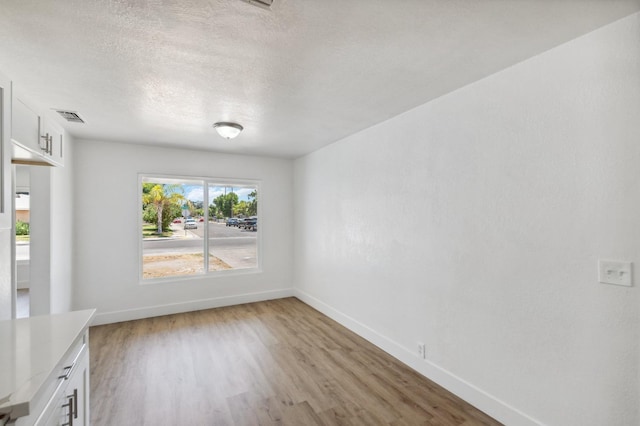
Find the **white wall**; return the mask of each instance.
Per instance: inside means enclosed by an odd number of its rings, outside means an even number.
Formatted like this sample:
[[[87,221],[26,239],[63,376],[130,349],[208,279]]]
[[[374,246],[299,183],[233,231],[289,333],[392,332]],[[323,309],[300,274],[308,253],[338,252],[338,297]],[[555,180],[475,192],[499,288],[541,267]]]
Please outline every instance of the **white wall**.
[[[74,186],[74,164],[72,160],[75,144],[73,137],[67,133],[65,141],[64,152],[66,157],[65,166],[52,168],[50,174],[51,203],[50,208],[50,255],[51,313],[67,312],[72,309],[73,257],[73,239],[75,232]]]
[[[30,166],[30,240],[29,283],[30,315],[34,316],[50,314],[53,294],[51,271],[52,259],[52,230],[55,226],[52,221],[51,210],[53,200],[51,184],[53,168],[46,166]]]
[[[12,287],[12,270],[11,266],[12,258],[12,246],[11,233],[15,231],[13,229],[0,229],[0,320],[8,320],[12,318],[12,302],[14,291]]]
[[[509,425],[542,423],[563,426],[639,425],[640,275],[632,288],[597,284],[597,259],[625,259],[640,264],[640,15],[636,14],[526,61],[297,160],[294,171],[294,283],[297,295]],[[417,359],[416,341],[426,342],[427,362]]]
[[[72,273],[74,224],[73,193],[74,184],[72,155],[74,146],[73,136],[67,135],[65,139],[65,153],[66,157],[65,167],[29,166],[30,216],[30,264],[29,269],[30,315],[38,315],[71,311],[73,277]]]
[[[286,296],[292,294],[292,162],[287,160],[216,154],[212,153],[124,144],[81,140],[76,143],[75,162],[75,205],[74,309],[98,308],[97,323],[123,320]],[[262,273],[197,278],[157,284],[139,284],[139,239],[138,218],[140,211],[138,196],[139,186],[138,173],[261,180],[261,213],[260,222],[263,268]]]

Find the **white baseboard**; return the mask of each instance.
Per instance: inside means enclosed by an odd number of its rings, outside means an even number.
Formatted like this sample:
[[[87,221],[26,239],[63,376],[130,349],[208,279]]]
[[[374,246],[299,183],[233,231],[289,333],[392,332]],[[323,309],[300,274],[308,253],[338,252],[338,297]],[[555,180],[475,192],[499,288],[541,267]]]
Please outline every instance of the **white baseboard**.
[[[100,312],[96,314],[92,325],[100,325],[133,320],[153,317],[194,311],[234,305],[284,298],[293,296],[293,289],[282,289],[263,292],[252,293],[191,301],[124,310],[107,312]]]
[[[294,289],[292,295],[321,312],[370,342],[418,372],[502,423],[509,426],[541,426],[542,423],[503,402],[461,378],[427,360],[421,359],[412,351],[343,313],[333,308],[312,296],[298,289]]]

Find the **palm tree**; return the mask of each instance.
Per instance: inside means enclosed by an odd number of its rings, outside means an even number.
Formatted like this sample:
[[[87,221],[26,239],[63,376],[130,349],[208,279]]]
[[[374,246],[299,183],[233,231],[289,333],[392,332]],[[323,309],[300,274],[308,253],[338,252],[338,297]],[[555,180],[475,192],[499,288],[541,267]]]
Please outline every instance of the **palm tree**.
[[[185,198],[182,194],[182,186],[175,184],[151,184],[143,184],[143,203],[146,205],[151,204],[155,206],[157,214],[157,233],[162,235],[162,216],[164,207],[173,204],[179,204]]]

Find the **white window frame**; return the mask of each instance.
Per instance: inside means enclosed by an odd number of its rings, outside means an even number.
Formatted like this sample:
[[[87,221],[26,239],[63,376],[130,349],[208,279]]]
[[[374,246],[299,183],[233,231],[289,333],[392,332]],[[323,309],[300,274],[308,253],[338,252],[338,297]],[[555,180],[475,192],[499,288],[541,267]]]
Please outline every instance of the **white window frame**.
[[[244,268],[216,271],[209,271],[209,240],[208,236],[209,216],[209,186],[213,185],[220,186],[244,186],[255,187],[257,192],[256,200],[258,204],[257,213],[258,219],[262,218],[262,181],[254,179],[221,178],[183,175],[174,175],[155,173],[138,173],[137,200],[136,209],[138,213],[137,224],[139,250],[138,251],[138,281],[139,285],[157,284],[178,281],[187,281],[208,278],[215,278],[262,273],[262,230],[264,221],[260,221],[256,231],[256,266],[251,268]],[[203,189],[204,225],[205,223],[207,238],[203,238],[204,272],[189,275],[173,276],[158,278],[143,278],[144,265],[143,258],[144,253],[142,232],[143,226],[143,216],[140,210],[143,202],[142,197],[142,183],[153,179],[164,180],[170,180],[202,183]]]

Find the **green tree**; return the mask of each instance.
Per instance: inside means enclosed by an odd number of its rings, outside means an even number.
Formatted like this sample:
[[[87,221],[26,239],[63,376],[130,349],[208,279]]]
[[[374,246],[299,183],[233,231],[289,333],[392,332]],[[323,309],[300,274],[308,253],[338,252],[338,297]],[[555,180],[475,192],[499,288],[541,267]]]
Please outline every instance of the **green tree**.
[[[179,214],[181,203],[184,199],[181,186],[174,184],[158,184],[150,183],[143,183],[142,192],[143,190],[143,208],[144,214],[148,217],[155,212],[157,227],[157,233],[161,234],[163,230],[168,228],[169,224],[173,218],[172,215],[178,212],[175,218]],[[148,209],[150,206],[154,206],[152,210]],[[168,219],[168,223],[164,224]]]
[[[235,216],[248,216],[248,210],[249,204],[245,201],[243,200],[238,202],[233,208],[234,217]]]
[[[225,195],[220,195],[214,200],[214,204],[218,211],[222,213],[226,217],[232,217],[234,212],[234,206],[238,204],[238,195],[232,192]]]
[[[143,209],[143,221],[147,223],[152,223],[157,222],[157,211],[154,204],[147,204]]]
[[[257,199],[257,190],[255,190],[248,194],[249,201],[248,205],[247,214],[250,216],[257,216],[257,208],[258,204]]]
[[[216,206],[213,203],[209,205],[208,213],[210,218],[218,217],[218,210]]]

